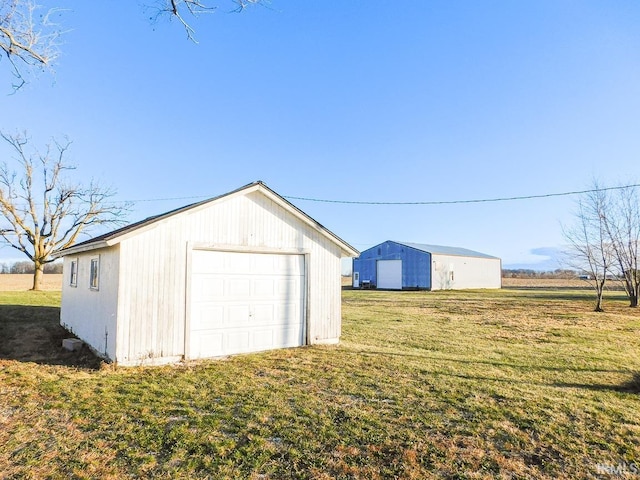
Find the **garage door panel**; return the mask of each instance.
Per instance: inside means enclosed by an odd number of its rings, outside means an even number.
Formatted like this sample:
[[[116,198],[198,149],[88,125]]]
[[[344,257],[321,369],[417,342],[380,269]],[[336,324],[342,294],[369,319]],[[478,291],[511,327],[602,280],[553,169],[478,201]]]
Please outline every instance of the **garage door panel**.
[[[276,333],[275,343],[291,347],[299,345],[303,340],[301,337],[301,334],[299,330],[295,328],[287,328],[289,329],[281,330]]]
[[[194,311],[191,319],[191,329],[194,331],[208,330],[212,319],[223,319],[225,314],[224,307],[217,305],[202,305],[201,308]]]
[[[300,314],[299,304],[295,303],[289,303],[283,304],[278,306],[278,314],[281,318],[294,319]]]
[[[225,256],[225,268],[224,273],[231,273],[240,271],[244,272],[246,271],[250,271],[252,266],[252,254],[233,254]]]
[[[260,329],[253,332],[253,344],[256,349],[264,350],[274,348],[275,343],[274,340],[274,334],[273,329]]]
[[[233,278],[225,281],[225,295],[232,297],[240,297],[245,298],[249,296],[251,292],[251,280],[248,276],[244,278]]]
[[[202,286],[198,290],[199,300],[206,301],[214,301],[221,298],[225,297],[225,283],[223,279],[215,277],[209,276],[203,278]]]
[[[194,250],[192,257],[191,295],[190,358],[200,358],[286,347],[304,345],[304,255],[294,255],[205,251]]]
[[[260,325],[273,325],[276,323],[275,306],[271,304],[267,305],[255,305],[253,309],[252,316],[252,321]]]
[[[294,274],[291,272],[301,273],[304,268],[304,259],[300,256],[285,256],[283,255],[278,258],[273,268],[275,273],[287,275],[288,274]]]
[[[224,273],[225,269],[225,259],[220,256],[215,256],[197,255],[197,259],[195,255],[192,264],[192,273],[197,274]]]
[[[217,352],[222,350],[224,337],[221,333],[202,333],[202,332],[193,338],[191,346],[192,358],[203,358],[215,356]]]
[[[273,273],[276,261],[272,255],[266,255],[254,254],[251,255],[252,261],[251,270],[256,274],[268,274]]]
[[[277,291],[278,295],[291,298],[292,297],[298,298],[300,291],[300,283],[297,277],[292,278],[286,278],[278,280]]]
[[[230,330],[224,334],[224,347],[227,351],[232,352],[242,353],[250,351],[250,341],[249,343],[250,336],[250,332],[247,330]]]
[[[257,279],[253,280],[252,287],[252,295],[257,296],[261,296],[272,297],[275,292],[275,283],[273,279],[266,278],[264,279]]]
[[[250,315],[250,310],[248,305],[228,305],[225,310],[226,314],[221,325],[218,318],[211,318],[207,328],[219,326],[221,328],[228,327],[232,327],[249,324],[251,320]]]

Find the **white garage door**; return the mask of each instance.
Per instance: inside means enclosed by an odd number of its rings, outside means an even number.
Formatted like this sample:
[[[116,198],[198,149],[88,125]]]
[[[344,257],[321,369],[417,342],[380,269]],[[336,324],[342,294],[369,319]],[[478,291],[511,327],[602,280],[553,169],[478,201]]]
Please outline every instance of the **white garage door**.
[[[192,257],[189,353],[190,358],[202,358],[304,345],[305,336],[304,319],[304,256],[254,253],[244,253],[194,250]]]
[[[402,260],[379,260],[377,263],[377,288],[384,289],[393,289],[402,290]]]

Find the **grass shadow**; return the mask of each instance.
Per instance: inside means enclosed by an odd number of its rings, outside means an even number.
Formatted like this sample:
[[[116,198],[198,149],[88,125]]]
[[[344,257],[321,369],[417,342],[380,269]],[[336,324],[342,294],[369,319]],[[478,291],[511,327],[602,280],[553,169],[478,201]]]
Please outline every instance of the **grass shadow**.
[[[485,365],[497,367],[502,367],[520,370],[524,371],[539,370],[563,372],[582,372],[605,373],[626,373],[628,370],[618,369],[606,369],[586,367],[566,366],[552,366],[542,365],[520,364],[512,362],[459,358],[448,357],[444,356],[414,353],[406,353],[372,350],[362,350],[357,352],[360,355],[370,355],[375,356],[379,355],[395,357],[406,357],[410,358],[448,363],[455,363],[473,365]],[[640,386],[640,377],[638,380]]]
[[[58,365],[89,369],[98,369],[101,363],[100,359],[94,355],[86,345],[76,351],[68,351],[62,347],[62,340],[74,336],[59,325],[60,313],[60,308],[47,306],[0,305],[0,355],[0,359],[51,365]]]
[[[529,380],[518,380],[511,378],[506,378],[458,373],[454,373],[444,370],[434,369],[424,371],[432,375],[452,377],[473,381],[507,383],[559,388],[571,388],[595,391],[607,391],[636,394],[640,394],[640,372],[633,372],[630,379],[620,384],[579,383],[569,382],[541,382]],[[437,356],[423,355],[368,350],[358,352],[359,355],[373,355],[410,357],[418,359],[427,359],[447,363],[452,363],[487,365],[528,371],[543,370],[550,371],[582,373],[586,372],[593,373],[628,373],[628,370],[608,369],[562,366],[548,366],[488,361],[475,359],[471,360]]]
[[[432,371],[431,374],[438,376],[454,377],[475,382],[492,382],[525,385],[533,385],[539,387],[550,387],[563,389],[567,388],[580,389],[599,392],[603,391],[636,394],[640,393],[640,373],[634,373],[631,379],[621,384],[580,383],[564,382],[555,382],[551,383],[527,380],[519,380],[511,378],[504,378],[485,376],[454,373],[443,371]]]
[[[632,378],[620,386],[620,391],[632,393],[640,394],[640,372],[636,372],[632,374]]]
[[[607,390],[626,393],[640,394],[640,372],[635,372],[629,380],[619,385],[597,384],[560,383],[555,384],[552,386],[575,388],[598,391],[602,391]]]

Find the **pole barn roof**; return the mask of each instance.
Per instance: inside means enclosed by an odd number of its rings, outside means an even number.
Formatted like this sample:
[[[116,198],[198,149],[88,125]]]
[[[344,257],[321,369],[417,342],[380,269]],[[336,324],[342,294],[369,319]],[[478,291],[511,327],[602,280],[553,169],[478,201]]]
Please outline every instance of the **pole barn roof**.
[[[493,259],[499,258],[479,252],[463,248],[446,246],[433,245],[412,243],[393,241],[395,243],[419,250],[427,253],[444,255],[461,256],[484,258]]]

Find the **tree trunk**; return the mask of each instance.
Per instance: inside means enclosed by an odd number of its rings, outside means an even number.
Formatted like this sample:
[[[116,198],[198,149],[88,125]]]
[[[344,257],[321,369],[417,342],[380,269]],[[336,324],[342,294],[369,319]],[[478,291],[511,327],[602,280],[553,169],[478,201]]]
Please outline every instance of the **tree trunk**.
[[[634,308],[638,307],[638,290],[637,281],[634,277],[634,273],[630,271],[624,274],[625,289],[627,293],[630,303],[630,307]]]
[[[44,271],[44,264],[41,264],[36,262],[35,267],[33,279],[33,286],[31,290],[38,291],[42,290],[42,282]]]
[[[602,312],[604,311],[602,307],[602,293],[600,292],[597,293],[596,305],[594,311],[597,312]]]
[[[602,306],[604,287],[606,282],[606,277],[603,277],[602,280],[596,280],[595,291],[596,289],[596,305],[594,309],[595,312],[603,312],[604,310]]]
[[[630,307],[635,308],[639,307],[638,306],[638,302],[640,294],[640,282],[638,276],[638,271],[636,270],[634,274],[633,281],[633,286],[632,295],[630,295]]]

